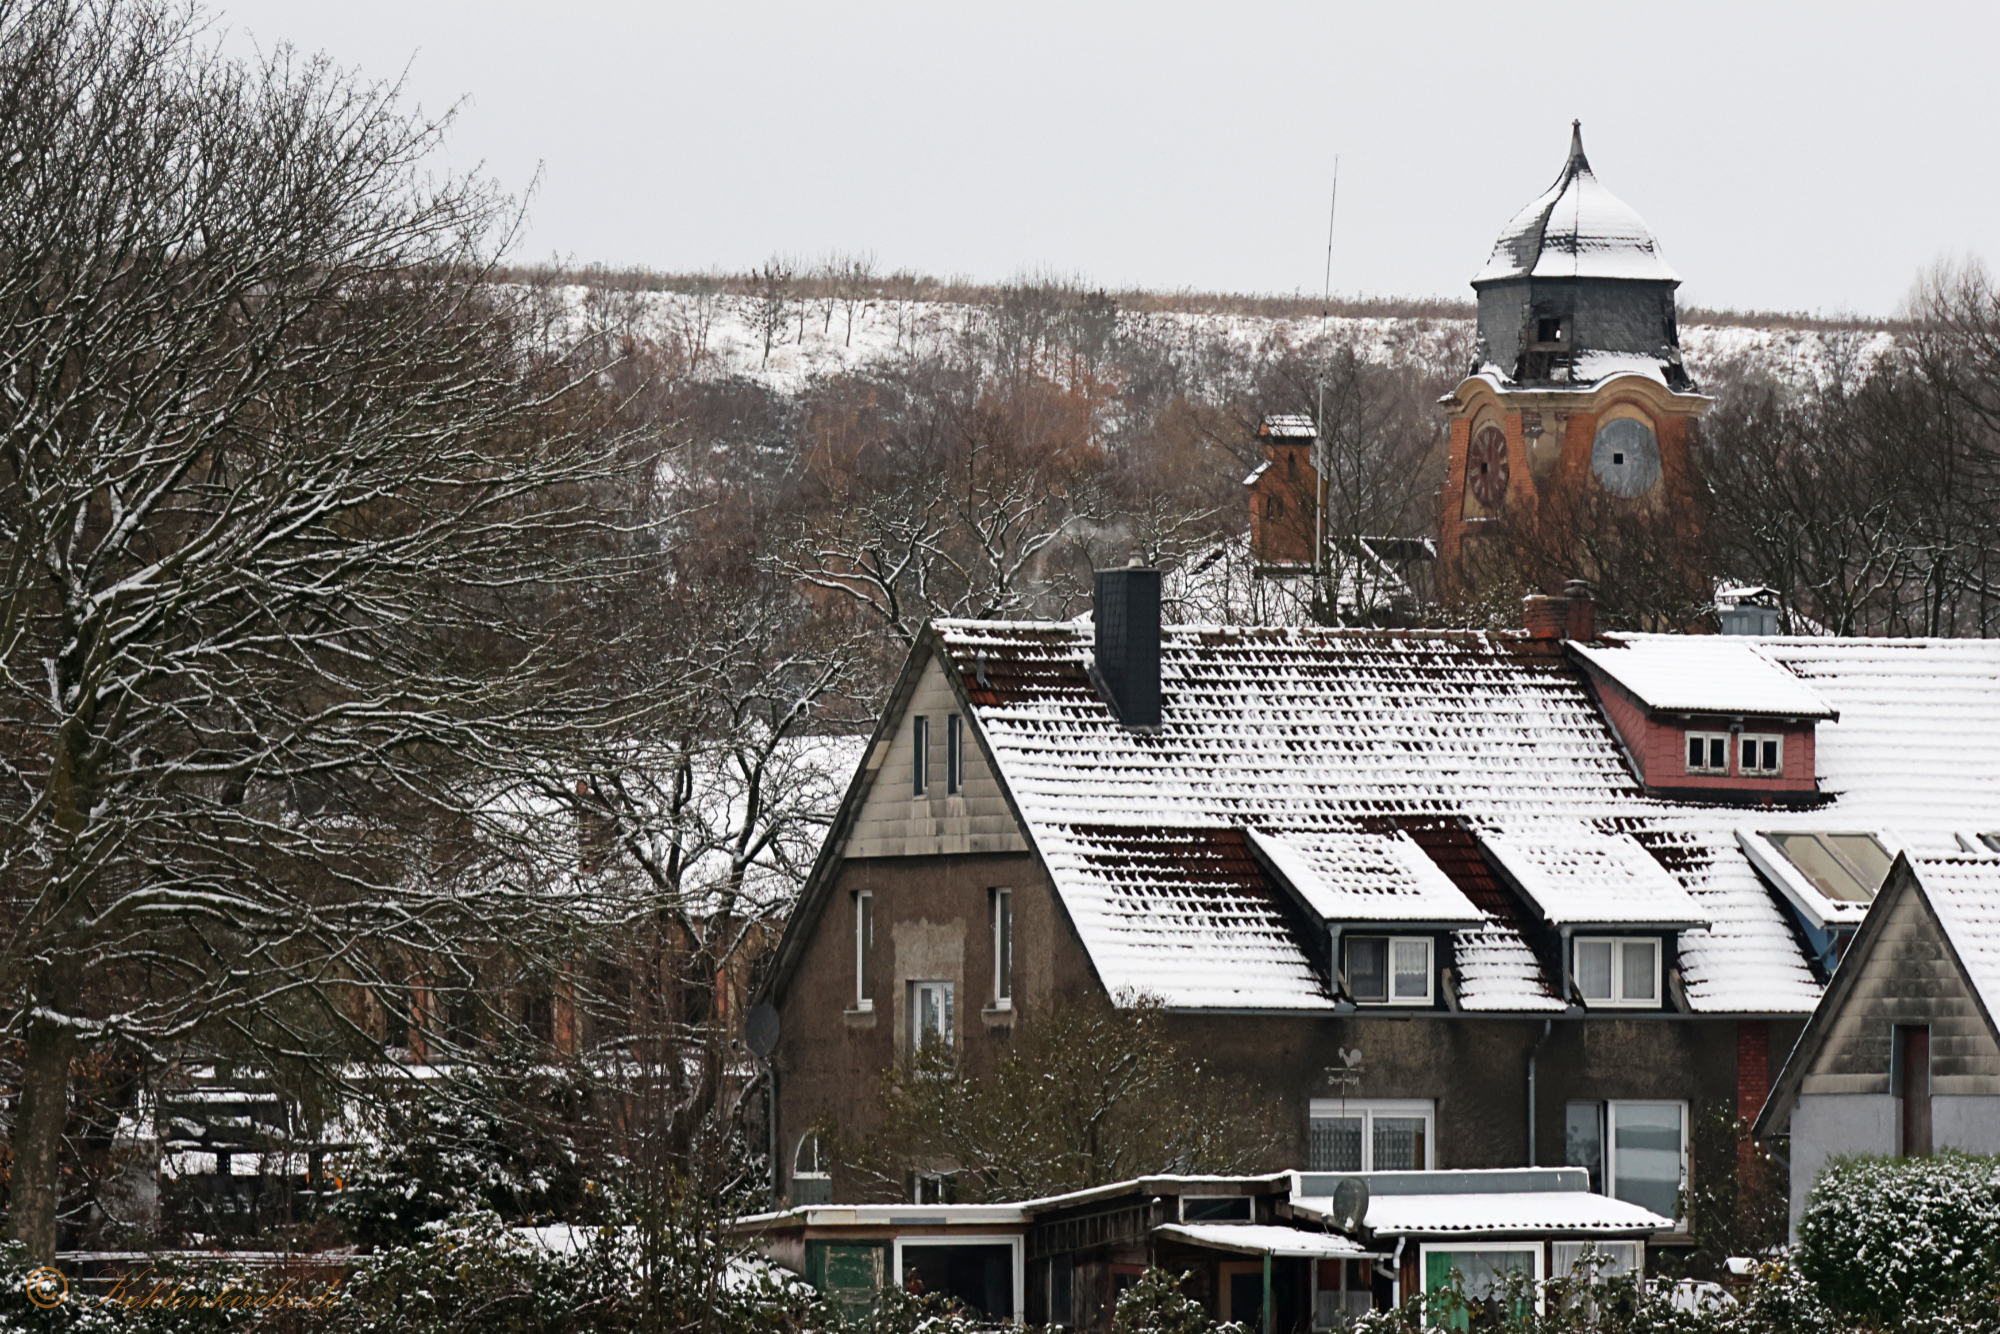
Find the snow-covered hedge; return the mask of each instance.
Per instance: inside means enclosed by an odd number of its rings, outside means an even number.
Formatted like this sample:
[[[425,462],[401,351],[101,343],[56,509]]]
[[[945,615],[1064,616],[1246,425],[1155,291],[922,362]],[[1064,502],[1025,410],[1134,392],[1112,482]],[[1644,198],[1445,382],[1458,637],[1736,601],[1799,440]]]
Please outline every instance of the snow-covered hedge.
[[[1830,1163],[1814,1186],[1802,1218],[1799,1267],[1833,1310],[1890,1329],[1913,1327],[1916,1322],[1982,1313],[1987,1320],[2000,1323],[1994,1292],[2000,1285],[2000,1158],[1945,1153],[1922,1159],[1844,1158]]]

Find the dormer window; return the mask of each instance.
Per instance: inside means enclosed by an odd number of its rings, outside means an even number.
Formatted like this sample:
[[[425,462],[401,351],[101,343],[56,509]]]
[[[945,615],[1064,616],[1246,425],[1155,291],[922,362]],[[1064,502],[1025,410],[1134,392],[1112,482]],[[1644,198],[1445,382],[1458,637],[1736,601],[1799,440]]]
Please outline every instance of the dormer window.
[[[1661,942],[1658,938],[1639,939],[1578,937],[1573,942],[1573,975],[1577,992],[1588,1005],[1611,1007],[1658,1007],[1660,997],[1661,971]]]
[[[1724,775],[1728,774],[1729,737],[1726,733],[1690,732],[1685,733],[1688,774]]]
[[[1395,937],[1359,936],[1346,938],[1346,972],[1349,995],[1359,1005],[1429,1006],[1433,999],[1433,941],[1427,937]]]
[[[1869,904],[1887,876],[1893,859],[1878,839],[1864,832],[1758,832],[1827,899],[1837,902]]]
[[[1748,777],[1780,777],[1783,772],[1783,739],[1781,735],[1747,734],[1740,736],[1738,771],[1740,775]]]

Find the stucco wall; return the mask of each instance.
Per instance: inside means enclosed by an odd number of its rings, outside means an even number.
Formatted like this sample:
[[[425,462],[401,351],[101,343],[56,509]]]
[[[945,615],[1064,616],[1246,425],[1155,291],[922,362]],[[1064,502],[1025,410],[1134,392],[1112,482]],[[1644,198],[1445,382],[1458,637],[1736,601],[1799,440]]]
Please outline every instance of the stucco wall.
[[[948,719],[961,707],[935,657],[925,667],[892,733],[872,750],[867,761],[871,781],[845,851],[852,857],[916,856],[1026,851],[1027,845],[997,783],[975,741],[969,718],[964,727],[963,787],[958,795],[947,794]],[[921,716],[929,719],[928,782],[925,796],[914,795],[914,719]]]
[[[1792,1114],[1790,1163],[1791,1235],[1795,1242],[1806,1197],[1829,1158],[1846,1155],[1896,1153],[1899,1142],[1899,1109],[1895,1098],[1887,1094],[1822,1093],[1801,1095]]]
[[[1934,1146],[1974,1153],[2000,1155],[2000,1097],[1984,1096],[1934,1096],[1932,1100],[1932,1130]]]

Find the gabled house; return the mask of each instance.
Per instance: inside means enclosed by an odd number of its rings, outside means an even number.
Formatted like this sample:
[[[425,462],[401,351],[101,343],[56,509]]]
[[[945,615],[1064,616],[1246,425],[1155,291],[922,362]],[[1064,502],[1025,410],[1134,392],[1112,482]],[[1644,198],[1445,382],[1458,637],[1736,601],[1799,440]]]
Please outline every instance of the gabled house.
[[[2000,646],[1986,642],[1734,639],[1718,672],[1719,638],[1594,635],[1584,598],[1531,599],[1524,633],[1159,627],[1156,571],[1102,571],[1092,622],[937,622],[913,650],[778,949],[762,995],[777,1007],[777,1193],[795,1203],[856,1196],[814,1131],[866,1132],[875,1116],[879,1073],[917,1047],[947,1043],[972,1070],[987,1068],[1062,997],[1109,1005],[1157,997],[1180,1040],[1281,1109],[1294,1128],[1283,1165],[1330,1173],[1575,1165],[1604,1193],[1678,1219],[1696,1173],[1730,1170],[1728,1137],[1700,1134],[1704,1117],[1754,1117],[1833,969],[1880,875],[1901,847],[1946,851],[2000,830],[2000,769],[1988,759],[2000,724]],[[1785,742],[1775,773],[1740,748],[1777,728]],[[1691,732],[1728,737],[1723,766],[1693,754]],[[1677,672],[1699,684],[1699,696],[1658,693]],[[937,1190],[954,1164],[911,1164]],[[1604,701],[1627,690],[1635,723]],[[1640,761],[1633,740],[1665,732]]]
[[[1787,1061],[1758,1122],[1759,1135],[1789,1139],[1792,1226],[1796,1234],[1807,1194],[1829,1158],[1842,1155],[1924,1156],[1941,1149],[2000,1154],[2000,903],[2000,863],[1989,837],[1968,836],[1961,855],[1917,858],[1899,856],[1856,933],[1819,1007]]]

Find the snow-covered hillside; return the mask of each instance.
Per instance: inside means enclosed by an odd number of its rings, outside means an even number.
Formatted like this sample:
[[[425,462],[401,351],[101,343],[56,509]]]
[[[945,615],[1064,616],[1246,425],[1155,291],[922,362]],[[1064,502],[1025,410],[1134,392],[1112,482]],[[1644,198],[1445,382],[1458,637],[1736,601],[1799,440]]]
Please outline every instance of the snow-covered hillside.
[[[593,325],[610,326],[678,345],[712,374],[747,377],[783,392],[796,392],[813,379],[888,360],[992,341],[998,317],[994,306],[890,300],[855,305],[850,332],[846,308],[813,300],[793,304],[766,357],[756,298],[719,294],[700,296],[677,292],[597,292],[573,285],[557,291],[566,314],[557,324],[573,336]],[[1683,357],[1698,381],[1730,362],[1750,361],[1781,380],[1802,383],[1844,361],[1864,370],[1894,343],[1889,332],[1828,332],[1780,327],[1692,325],[1682,328]],[[1205,348],[1233,345],[1243,349],[1309,342],[1320,335],[1320,320],[1179,312],[1118,313],[1117,334],[1194,358]],[[1326,336],[1382,363],[1409,356],[1449,364],[1470,353],[1471,320],[1335,317],[1326,322]]]

